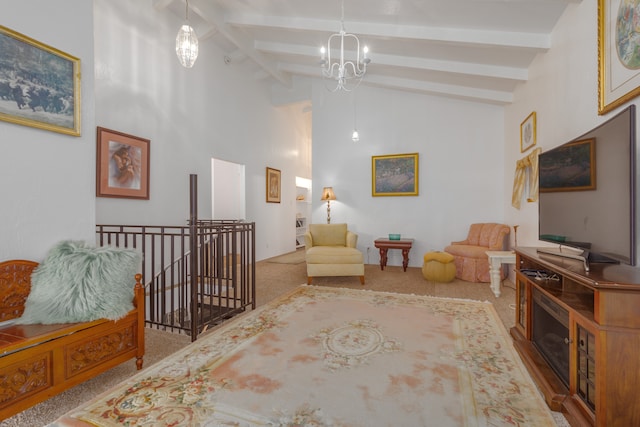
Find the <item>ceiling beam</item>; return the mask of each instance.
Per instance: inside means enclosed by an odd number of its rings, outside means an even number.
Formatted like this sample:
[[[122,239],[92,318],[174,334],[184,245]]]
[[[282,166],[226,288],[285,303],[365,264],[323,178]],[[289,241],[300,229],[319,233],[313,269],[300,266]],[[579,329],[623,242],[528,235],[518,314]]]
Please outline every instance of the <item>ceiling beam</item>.
[[[420,92],[435,95],[475,101],[485,103],[490,103],[498,105],[506,105],[513,102],[514,97],[511,92],[452,85],[448,84],[429,82],[425,82],[391,77],[375,76],[369,76],[361,83],[371,86],[377,86],[389,89],[407,90],[413,92]]]
[[[501,105],[505,105],[513,102],[513,96],[512,92],[486,89],[457,85],[429,82],[375,75],[367,73],[361,84],[369,86],[372,86],[438,95]],[[317,68],[308,66],[286,63],[280,63],[279,69],[295,74],[319,78],[319,74]]]
[[[419,70],[445,72],[483,77],[511,80],[524,83],[528,78],[528,70],[524,68],[509,67],[454,61],[437,60],[433,59],[381,54],[377,53],[371,56],[373,66],[382,65],[417,69]],[[254,48],[263,52],[319,58],[319,53],[317,47],[313,47],[295,44],[289,44],[260,41],[255,41]],[[355,52],[348,52],[351,57],[355,57]],[[321,69],[318,68],[318,75]]]
[[[286,87],[291,87],[292,83],[291,76],[279,71],[275,62],[267,58],[253,47],[253,41],[244,34],[226,23],[224,19],[224,11],[212,2],[205,0],[190,0],[191,9],[200,16],[200,18],[217,28],[218,32],[235,45],[240,50],[263,68],[268,73]]]
[[[173,1],[174,0],[153,0],[152,3],[153,6],[156,10],[161,11],[167,8]]]
[[[398,25],[356,22],[352,22],[345,22],[344,27],[350,32],[364,37],[397,38],[435,42],[454,43],[461,43],[473,46],[489,46],[511,48],[529,49],[537,51],[547,51],[551,46],[549,34],[480,30],[464,28],[429,27],[421,26]],[[251,14],[236,14],[226,15],[225,22],[230,25],[241,26],[263,27],[284,30],[313,31],[329,33],[339,31],[339,21],[335,21],[294,17],[267,16]]]

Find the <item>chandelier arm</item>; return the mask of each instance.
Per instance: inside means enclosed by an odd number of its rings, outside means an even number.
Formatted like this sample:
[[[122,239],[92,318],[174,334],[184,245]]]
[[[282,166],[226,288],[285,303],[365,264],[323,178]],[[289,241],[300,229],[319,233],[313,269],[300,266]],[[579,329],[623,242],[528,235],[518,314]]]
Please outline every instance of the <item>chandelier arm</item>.
[[[331,64],[325,69],[323,69],[323,73],[326,77],[331,78],[335,78],[338,74],[339,65],[336,61],[336,63]]]

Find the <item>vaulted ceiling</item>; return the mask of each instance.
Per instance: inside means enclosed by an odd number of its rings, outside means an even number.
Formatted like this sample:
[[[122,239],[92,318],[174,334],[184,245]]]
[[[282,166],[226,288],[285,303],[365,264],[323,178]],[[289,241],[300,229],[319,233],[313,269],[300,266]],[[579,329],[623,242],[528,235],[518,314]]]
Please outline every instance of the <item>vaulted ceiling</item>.
[[[568,5],[582,0],[344,0],[344,27],[347,33],[356,34],[362,43],[369,47],[371,60],[362,84],[503,105],[513,102],[513,93],[518,84],[527,81],[529,67],[535,57],[548,51],[551,46],[551,32]],[[327,44],[328,37],[340,30],[343,0],[189,0],[189,21],[198,34],[201,44],[214,43],[224,51],[226,61],[250,61],[256,68],[255,78],[266,78],[285,87],[291,87],[294,75],[301,78],[321,78],[320,47]],[[186,9],[185,0],[152,0],[155,9],[168,11],[184,18]]]

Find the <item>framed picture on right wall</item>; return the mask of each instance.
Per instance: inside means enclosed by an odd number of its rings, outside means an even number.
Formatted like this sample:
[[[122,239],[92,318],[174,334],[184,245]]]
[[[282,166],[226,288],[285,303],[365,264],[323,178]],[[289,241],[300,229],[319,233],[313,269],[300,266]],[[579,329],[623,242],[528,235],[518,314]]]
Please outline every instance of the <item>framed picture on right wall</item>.
[[[536,125],[537,127],[536,118],[536,112],[534,111],[521,123],[520,128],[520,136],[521,152],[524,152],[536,145]]]
[[[598,0],[598,113],[602,115],[640,95],[640,52],[636,38],[637,34],[637,2],[626,0],[622,1]]]

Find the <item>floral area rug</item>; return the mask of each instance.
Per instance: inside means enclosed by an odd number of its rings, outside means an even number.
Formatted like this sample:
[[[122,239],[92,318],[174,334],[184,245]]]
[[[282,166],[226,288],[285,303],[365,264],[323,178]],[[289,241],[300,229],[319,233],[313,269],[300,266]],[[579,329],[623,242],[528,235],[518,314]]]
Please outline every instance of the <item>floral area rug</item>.
[[[184,349],[140,373],[57,420],[51,426],[395,426],[556,426],[555,422],[512,346],[511,342],[491,303],[303,285],[269,304],[243,315],[192,343]]]

